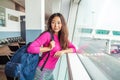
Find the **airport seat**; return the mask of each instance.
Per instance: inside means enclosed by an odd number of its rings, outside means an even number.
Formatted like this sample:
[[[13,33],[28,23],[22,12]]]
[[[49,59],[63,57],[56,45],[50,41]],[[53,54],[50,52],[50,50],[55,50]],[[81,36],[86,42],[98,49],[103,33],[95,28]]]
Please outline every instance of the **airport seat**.
[[[9,49],[12,51],[11,54],[15,53],[19,48],[19,46],[17,45],[8,45]]]
[[[9,48],[5,50],[9,50],[9,54],[7,53],[2,54],[2,51],[1,54],[3,55],[0,55],[0,65],[3,65],[7,63],[13,55],[21,46],[25,45],[25,43],[23,39],[21,38],[23,37],[18,37],[20,36],[16,37],[11,37],[3,39],[0,39],[0,47],[8,46],[7,47]],[[5,51],[4,50],[4,52],[5,52]],[[4,56],[4,54],[5,54],[5,55]]]
[[[2,56],[4,55],[0,56],[0,65],[4,65],[5,64],[10,60],[11,56],[6,55]]]
[[[24,42],[18,42],[19,46],[21,47],[27,44]]]

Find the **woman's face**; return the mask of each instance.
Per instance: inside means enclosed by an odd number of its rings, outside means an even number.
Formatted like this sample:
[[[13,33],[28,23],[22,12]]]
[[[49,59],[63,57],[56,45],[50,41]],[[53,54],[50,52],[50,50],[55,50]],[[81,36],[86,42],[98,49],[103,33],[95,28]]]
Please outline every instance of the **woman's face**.
[[[57,33],[61,30],[62,24],[60,17],[57,16],[53,18],[51,24],[52,30],[53,30],[55,34],[59,34]]]

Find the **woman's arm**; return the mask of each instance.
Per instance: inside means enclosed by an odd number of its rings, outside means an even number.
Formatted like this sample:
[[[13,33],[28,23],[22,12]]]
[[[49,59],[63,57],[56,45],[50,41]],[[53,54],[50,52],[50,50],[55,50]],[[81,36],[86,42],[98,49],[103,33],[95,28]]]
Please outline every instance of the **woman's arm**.
[[[55,46],[51,47],[52,44],[52,41],[50,42],[51,39],[51,36],[49,32],[46,32],[44,33],[31,43],[28,47],[27,50],[29,53],[34,53],[34,54],[37,54],[41,52],[47,52],[48,51],[50,51]],[[47,43],[48,47],[46,46],[46,47],[42,47],[43,45],[46,45]],[[48,36],[46,37],[46,36]],[[49,42],[50,42],[50,43]]]
[[[72,48],[69,48],[65,50],[61,50],[63,54],[64,53],[73,53],[74,52]]]
[[[71,43],[69,41],[69,45],[67,49],[59,51],[56,52],[54,56],[57,57],[59,57],[64,54],[69,53],[75,53],[76,51],[76,50],[75,46]]]
[[[40,47],[40,52],[46,52],[52,50],[55,46],[55,42],[53,41],[51,41],[48,47]]]
[[[74,52],[72,48],[69,48],[64,50],[58,51],[56,52],[54,56],[57,57],[59,57],[63,55],[64,54],[69,53],[73,53]]]

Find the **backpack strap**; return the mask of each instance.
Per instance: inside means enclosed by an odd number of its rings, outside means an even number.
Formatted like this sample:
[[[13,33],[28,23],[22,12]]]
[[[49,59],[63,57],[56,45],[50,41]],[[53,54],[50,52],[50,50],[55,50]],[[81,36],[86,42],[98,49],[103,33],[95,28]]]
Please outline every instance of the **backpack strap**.
[[[44,56],[40,57],[43,58],[46,54],[48,54],[47,57],[40,70],[42,71],[46,63],[47,62],[50,55],[50,51],[47,51],[49,52],[44,55]],[[51,40],[54,40],[54,38],[53,34],[49,32],[51,36]],[[40,58],[39,62],[41,60]]]
[[[54,40],[54,37],[52,33],[50,31],[51,39],[52,40]]]
[[[50,53],[49,51],[47,57],[42,66],[40,70],[42,71],[46,63],[47,62],[50,55]]]

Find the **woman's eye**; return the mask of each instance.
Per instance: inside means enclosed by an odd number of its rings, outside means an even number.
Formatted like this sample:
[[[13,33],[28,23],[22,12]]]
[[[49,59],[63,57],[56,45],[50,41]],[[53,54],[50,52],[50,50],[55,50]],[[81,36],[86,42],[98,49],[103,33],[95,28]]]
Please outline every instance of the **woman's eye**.
[[[58,24],[61,24],[59,21]]]
[[[61,24],[61,22],[50,22],[53,24]]]
[[[55,22],[52,22],[53,25]]]

